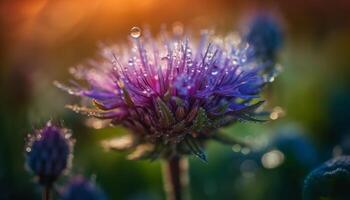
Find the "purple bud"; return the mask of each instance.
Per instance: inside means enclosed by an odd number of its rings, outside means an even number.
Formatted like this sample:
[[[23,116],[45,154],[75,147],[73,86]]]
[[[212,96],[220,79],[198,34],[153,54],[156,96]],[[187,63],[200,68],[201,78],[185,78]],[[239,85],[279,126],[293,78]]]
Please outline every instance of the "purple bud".
[[[284,37],[283,36],[282,29],[281,25],[276,17],[268,13],[260,13],[252,17],[248,25],[248,29],[245,34],[245,39],[249,44],[253,46],[256,56],[264,58],[269,58],[273,57],[282,46]]]
[[[40,184],[48,186],[52,185],[55,180],[61,175],[63,171],[67,169],[70,165],[72,157],[73,141],[70,137],[71,137],[70,130],[53,125],[49,121],[44,128],[37,130],[32,134],[29,135],[26,145],[26,164],[29,170],[33,172],[38,178]]]
[[[350,194],[350,189],[349,191],[350,183],[350,156],[341,156],[336,158],[335,158],[328,161],[312,171],[306,178],[304,182],[304,199],[306,200],[323,199],[321,198],[330,199],[344,200],[349,198]]]
[[[81,176],[76,176],[71,179],[68,185],[63,192],[62,196],[62,200],[105,200],[107,199],[103,191],[97,186],[96,186],[94,182],[90,181],[85,178]]]

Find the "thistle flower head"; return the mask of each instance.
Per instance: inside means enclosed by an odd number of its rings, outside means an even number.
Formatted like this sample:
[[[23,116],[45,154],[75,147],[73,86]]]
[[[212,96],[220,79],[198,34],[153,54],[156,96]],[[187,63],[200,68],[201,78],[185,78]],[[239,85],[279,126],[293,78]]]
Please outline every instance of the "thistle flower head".
[[[26,145],[26,164],[29,169],[37,176],[41,185],[50,185],[61,175],[63,171],[69,167],[71,160],[71,155],[73,146],[73,142],[70,136],[70,131],[67,129],[58,127],[54,125],[50,122],[48,122],[45,127],[39,130],[36,130],[33,134],[29,135]]]
[[[179,34],[169,35],[163,32],[159,38],[152,38],[148,32],[143,38],[139,29],[134,27],[131,34],[131,46],[117,49],[103,48],[104,59],[102,62],[90,61],[90,68],[80,68],[72,70],[76,78],[86,80],[88,87],[77,85],[69,87],[56,82],[56,85],[71,94],[91,99],[94,107],[69,106],[72,110],[102,119],[110,119],[113,124],[121,124],[133,131],[134,143],[126,142],[127,146],[137,147],[135,152],[143,152],[146,148],[149,156],[170,156],[178,153],[182,154],[193,153],[199,157],[205,159],[201,146],[204,140],[215,137],[215,131],[220,127],[239,121],[261,121],[256,114],[256,110],[263,102],[260,98],[261,89],[271,79],[264,71],[265,66],[257,64],[250,54],[252,51],[246,43],[239,43],[232,36],[222,37],[214,37],[207,33],[202,33],[199,41]],[[124,149],[120,146],[114,149]]]
[[[96,186],[94,182],[90,181],[85,178],[81,176],[74,176],[70,181],[63,192],[62,196],[62,200],[105,200],[107,199],[103,191],[97,186]]]
[[[309,200],[326,198],[324,199],[335,199],[344,200],[349,198],[350,194],[349,188],[350,184],[350,156],[341,156],[330,160],[326,162],[317,168],[312,171],[306,178],[304,182],[304,199]]]

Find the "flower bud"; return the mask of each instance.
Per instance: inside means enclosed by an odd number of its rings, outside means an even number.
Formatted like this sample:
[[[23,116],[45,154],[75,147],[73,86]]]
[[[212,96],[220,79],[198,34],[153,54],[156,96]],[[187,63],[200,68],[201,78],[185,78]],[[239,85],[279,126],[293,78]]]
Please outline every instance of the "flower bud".
[[[38,178],[38,180],[41,185],[50,186],[62,173],[65,170],[69,167],[71,162],[73,145],[73,141],[70,137],[70,131],[67,129],[58,127],[48,122],[44,128],[35,131],[34,134],[29,135],[28,140],[26,144],[26,164],[29,170],[33,172]]]
[[[96,186],[94,182],[88,180],[81,176],[75,176],[77,177],[73,177],[68,185],[65,189],[62,195],[62,200],[105,200],[107,199],[105,195],[101,189],[97,186]]]

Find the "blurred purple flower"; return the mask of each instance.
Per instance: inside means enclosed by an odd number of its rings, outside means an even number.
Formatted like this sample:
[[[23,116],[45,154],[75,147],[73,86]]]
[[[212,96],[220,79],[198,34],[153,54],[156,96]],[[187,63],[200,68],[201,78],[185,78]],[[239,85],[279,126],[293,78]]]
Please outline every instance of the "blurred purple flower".
[[[269,60],[274,58],[279,49],[282,47],[284,38],[281,25],[277,17],[269,13],[262,12],[255,15],[250,19],[247,26],[247,30],[245,31],[244,38],[248,43],[254,47],[254,56],[260,57],[261,59],[265,59]]]
[[[89,68],[80,68],[72,70],[76,78],[86,80],[88,87],[83,87],[76,83],[69,87],[56,82],[56,86],[65,90],[70,94],[88,98],[92,100],[94,107],[68,106],[74,111],[103,119],[110,119],[113,124],[121,124],[133,131],[132,142],[125,142],[127,147],[137,147],[131,158],[149,157],[154,158],[161,156],[167,157],[172,155],[193,153],[205,161],[205,155],[202,150],[203,141],[219,137],[215,130],[221,127],[239,121],[264,121],[256,111],[262,104],[260,93],[264,85],[272,79],[264,71],[265,65],[259,65],[250,54],[254,51],[246,44],[237,42],[236,38],[230,35],[226,37],[214,37],[206,32],[201,34],[199,42],[195,40],[178,34],[172,35],[162,32],[160,38],[154,39],[147,32],[143,38],[138,28],[133,28],[131,35],[132,43],[131,48],[121,48],[117,57],[112,49],[103,48],[104,61],[100,62],[92,61]],[[112,142],[106,144],[117,150],[125,149],[121,143],[113,142],[118,146],[114,147]]]
[[[65,170],[70,166],[72,156],[73,142],[71,138],[70,130],[53,125],[49,121],[44,128],[37,130],[33,134],[29,135],[26,145],[26,164],[29,170],[31,170],[38,178],[40,185],[51,186],[53,183],[62,173]]]
[[[317,168],[312,171],[306,178],[304,182],[304,199],[307,200],[326,199],[330,199],[345,200],[349,198],[350,194],[349,188],[350,186],[350,156],[341,156],[330,160],[326,162]]]
[[[74,176],[70,181],[63,192],[62,196],[62,200],[105,200],[107,199],[103,191],[97,186],[96,186],[94,182],[90,181],[85,178],[81,176]]]

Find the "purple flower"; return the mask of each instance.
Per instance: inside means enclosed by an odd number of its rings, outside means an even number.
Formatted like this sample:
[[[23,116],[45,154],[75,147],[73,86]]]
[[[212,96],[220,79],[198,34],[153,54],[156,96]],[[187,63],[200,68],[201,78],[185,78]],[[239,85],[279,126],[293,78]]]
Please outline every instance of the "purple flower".
[[[76,83],[69,87],[57,82],[57,86],[72,94],[90,99],[94,106],[68,106],[74,111],[103,119],[110,119],[112,124],[120,124],[132,130],[132,142],[126,142],[127,146],[136,147],[136,157],[148,157],[155,158],[160,156],[167,157],[172,155],[192,153],[205,160],[205,155],[202,150],[203,142],[208,139],[217,137],[216,130],[220,127],[240,121],[264,121],[258,118],[256,111],[263,102],[260,97],[260,93],[263,87],[272,78],[264,72],[265,65],[259,65],[251,55],[252,50],[246,43],[238,43],[234,36],[216,37],[203,32],[198,42],[194,39],[176,34],[171,36],[163,31],[160,38],[154,39],[147,32],[143,38],[138,28],[133,28],[131,36],[131,47],[119,48],[117,52],[110,48],[103,48],[103,58],[101,62],[93,61],[89,62],[90,68],[79,68],[72,70],[76,78],[85,80],[87,84],[86,88]],[[123,149],[119,142],[117,149]],[[113,145],[112,141],[106,144]]]
[[[29,135],[26,145],[26,164],[29,169],[37,176],[40,184],[47,186],[51,186],[54,181],[61,175],[63,171],[69,167],[71,160],[72,156],[73,142],[70,136],[70,131],[67,129],[58,127],[54,125],[50,122],[48,122],[45,127],[39,130],[36,130],[33,134]]]
[[[74,176],[70,181],[68,185],[65,189],[62,195],[62,200],[105,200],[107,199],[104,193],[99,187],[95,185],[95,183],[88,180],[81,176]]]

